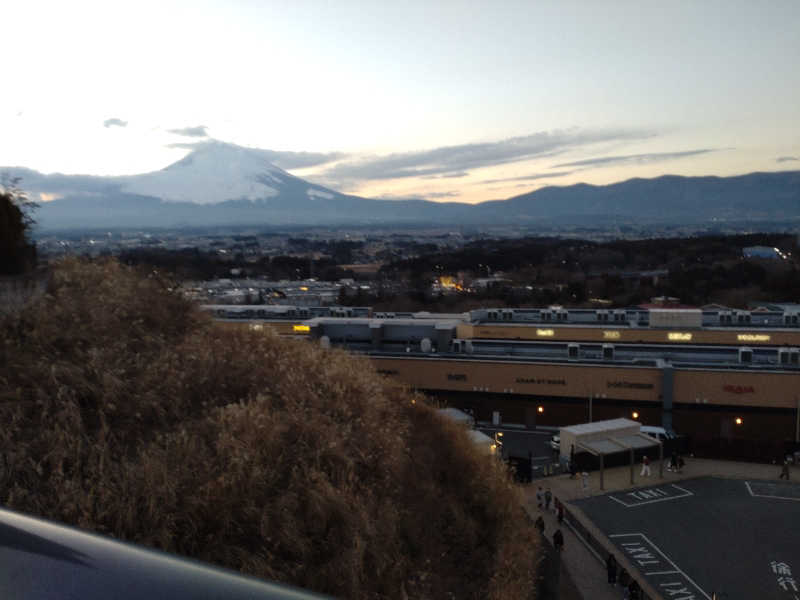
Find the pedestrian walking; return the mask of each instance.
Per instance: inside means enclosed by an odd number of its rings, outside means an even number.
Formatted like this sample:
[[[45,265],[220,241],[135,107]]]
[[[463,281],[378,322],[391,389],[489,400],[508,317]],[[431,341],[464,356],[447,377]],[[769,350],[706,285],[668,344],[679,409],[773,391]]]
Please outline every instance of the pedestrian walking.
[[[544,521],[541,514],[540,514],[536,520],[535,522],[535,526],[539,532],[543,535],[544,535],[545,525]]]
[[[682,472],[682,469],[685,465],[684,459],[679,455],[678,456],[678,465],[677,472],[680,473]]]
[[[789,464],[788,460],[784,459],[779,479],[784,479],[789,480]]]
[[[642,461],[642,468],[640,476],[647,477],[651,476],[650,462],[648,457],[644,454]]]
[[[550,506],[552,499],[552,493],[549,488],[545,491],[544,497],[545,501],[545,508],[548,512],[550,510]]]
[[[628,589],[628,585],[631,581],[630,575],[628,575],[628,571],[625,570],[625,567],[619,567],[619,575],[617,578],[617,582],[622,588],[622,598],[629,598]]]
[[[608,560],[607,558],[606,564],[608,583],[616,585],[617,579],[617,563],[616,559],[612,553],[609,553]]]
[[[678,470],[678,456],[676,451],[673,451],[671,455],[670,462],[667,470],[669,471],[673,471],[677,472]]]
[[[629,584],[628,588],[630,600],[640,600],[640,588],[637,582],[632,579]]]
[[[553,536],[553,543],[556,550],[560,552],[563,548],[564,544],[564,540],[563,535],[561,529],[557,529]]]
[[[564,508],[560,501],[557,510],[557,519],[559,526],[562,525],[564,518]]]
[[[543,490],[541,486],[540,485],[536,493],[537,503],[537,505],[540,510],[543,508],[544,498],[544,494]]]

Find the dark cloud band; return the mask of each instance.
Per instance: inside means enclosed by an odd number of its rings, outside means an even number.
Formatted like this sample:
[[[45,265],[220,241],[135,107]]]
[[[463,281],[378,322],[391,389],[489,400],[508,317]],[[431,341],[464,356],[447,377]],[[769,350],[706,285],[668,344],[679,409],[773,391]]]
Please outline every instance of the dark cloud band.
[[[177,135],[188,137],[207,137],[207,127],[202,125],[197,126],[181,128],[166,130],[170,133]]]
[[[558,164],[554,168],[573,167],[583,167],[602,166],[616,164],[627,164],[636,163],[641,164],[665,161],[714,152],[719,149],[697,149],[688,151],[657,153],[651,153],[631,155],[600,157]]]
[[[329,181],[340,184],[355,181],[405,178],[412,177],[463,176],[469,169],[473,169],[556,155],[568,150],[595,143],[628,140],[637,140],[652,137],[653,133],[645,131],[611,130],[596,131],[567,130],[563,131],[544,132],[492,142],[476,143],[440,147],[428,150],[365,158],[357,161],[339,163],[319,175]]]

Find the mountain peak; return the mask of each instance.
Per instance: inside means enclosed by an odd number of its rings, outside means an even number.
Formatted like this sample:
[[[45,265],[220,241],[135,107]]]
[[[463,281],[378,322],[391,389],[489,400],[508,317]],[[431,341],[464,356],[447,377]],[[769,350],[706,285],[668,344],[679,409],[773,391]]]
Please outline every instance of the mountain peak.
[[[292,176],[267,161],[267,152],[214,140],[198,144],[189,154],[159,171],[125,178],[123,189],[131,193],[162,198],[166,201],[210,204],[236,199],[259,200],[277,196],[280,189]]]

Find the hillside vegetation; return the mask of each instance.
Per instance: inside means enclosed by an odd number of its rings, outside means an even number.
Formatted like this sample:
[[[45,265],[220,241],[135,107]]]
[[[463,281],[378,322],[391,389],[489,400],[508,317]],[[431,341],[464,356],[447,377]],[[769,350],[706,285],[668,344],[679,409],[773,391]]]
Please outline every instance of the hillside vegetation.
[[[112,261],[93,263],[69,260],[55,267],[47,295],[2,322],[0,352],[0,501],[4,506],[345,598],[530,598],[538,549],[520,510],[519,498],[501,466],[476,452],[463,432],[407,393],[389,388],[365,361],[337,351],[254,332],[227,331],[215,326],[155,273],[146,275]]]

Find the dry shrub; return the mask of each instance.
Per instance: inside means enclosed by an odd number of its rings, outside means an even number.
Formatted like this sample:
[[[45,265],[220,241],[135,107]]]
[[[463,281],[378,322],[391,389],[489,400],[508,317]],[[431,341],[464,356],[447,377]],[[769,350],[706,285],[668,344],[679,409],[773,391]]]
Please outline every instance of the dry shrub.
[[[230,567],[244,572],[347,598],[531,598],[536,539],[521,514],[519,498],[501,465],[478,453],[459,426],[443,421],[434,411],[404,392],[385,385],[364,359],[263,333],[218,328],[156,276],[143,276],[113,261],[92,263],[70,260],[57,266],[47,295],[2,324],[0,354],[0,448],[3,456],[0,501],[10,507]]]

